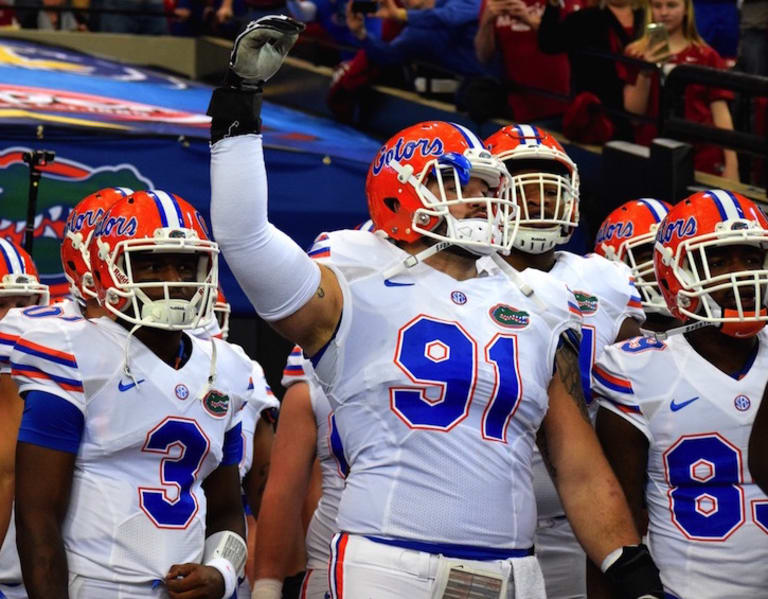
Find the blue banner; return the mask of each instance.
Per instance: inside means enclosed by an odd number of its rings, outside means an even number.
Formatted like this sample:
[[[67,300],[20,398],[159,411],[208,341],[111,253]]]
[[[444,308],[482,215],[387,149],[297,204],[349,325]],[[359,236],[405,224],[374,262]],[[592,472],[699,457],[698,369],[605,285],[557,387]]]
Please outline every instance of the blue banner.
[[[44,279],[59,294],[67,292],[57,252],[69,209],[87,194],[110,185],[140,189],[157,188],[176,193],[197,207],[208,219],[210,196],[207,104],[212,88],[150,71],[74,52],[23,41],[0,39],[0,208],[0,236],[19,242],[23,236],[29,185],[29,170],[22,160],[23,153],[37,148],[56,151],[56,160],[44,169],[39,189],[33,256]],[[269,176],[270,219],[305,248],[320,231],[354,226],[367,218],[364,184],[369,162],[380,144],[355,130],[265,102],[263,109],[265,156]],[[224,290],[237,314],[252,310],[224,264],[221,277]],[[44,140],[36,140],[31,125],[44,125]]]

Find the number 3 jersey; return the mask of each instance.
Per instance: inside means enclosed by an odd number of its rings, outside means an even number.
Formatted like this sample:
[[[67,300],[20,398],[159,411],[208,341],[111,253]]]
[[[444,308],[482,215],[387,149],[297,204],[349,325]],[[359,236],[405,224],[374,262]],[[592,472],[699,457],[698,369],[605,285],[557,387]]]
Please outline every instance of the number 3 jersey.
[[[594,367],[595,392],[601,396],[600,405],[627,420],[647,437],[649,443],[647,473],[646,498],[649,514],[649,546],[660,571],[665,590],[676,599],[698,599],[706,597],[749,599],[767,596],[768,581],[768,499],[753,482],[748,466],[748,440],[768,379],[768,333],[761,332],[755,361],[739,381],[721,371],[699,355],[681,334],[663,342],[641,337],[607,348]]]
[[[172,564],[201,561],[205,535],[206,498],[200,484],[220,463],[237,464],[241,453],[240,411],[250,392],[251,363],[221,340],[205,341],[189,336],[192,344],[189,359],[177,371],[161,360],[135,337],[130,338],[128,361],[133,378],[123,371],[128,331],[108,318],[71,321],[51,317],[38,328],[25,332],[16,342],[10,358],[13,377],[22,395],[41,391],[53,412],[72,413],[72,405],[85,419],[78,439],[58,437],[47,419],[35,420],[26,411],[20,432],[20,441],[76,453],[69,506],[62,530],[70,573],[111,582],[140,583],[164,578]],[[216,377],[206,393],[213,343],[216,349]]]
[[[384,272],[409,256],[395,245],[369,232],[341,231],[319,236],[310,254],[336,271],[344,298],[343,314],[336,335],[315,359],[315,371],[333,407],[342,450],[350,469],[342,496],[337,522],[341,531],[391,539],[501,549],[519,549],[531,547],[536,518],[531,479],[531,460],[535,435],[548,406],[547,387],[553,375],[554,354],[563,331],[579,331],[580,313],[568,288],[543,273],[528,272],[526,281],[536,292],[528,298],[500,273],[459,281],[422,263],[387,279]]]

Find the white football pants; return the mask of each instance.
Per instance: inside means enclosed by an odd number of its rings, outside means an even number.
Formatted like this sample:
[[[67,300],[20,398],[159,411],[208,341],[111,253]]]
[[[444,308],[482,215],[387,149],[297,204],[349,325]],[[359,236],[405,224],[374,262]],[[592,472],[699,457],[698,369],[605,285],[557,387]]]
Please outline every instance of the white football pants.
[[[358,535],[339,533],[331,540],[331,560],[329,574],[331,599],[434,599],[439,576],[448,561],[457,562],[440,555],[378,543]],[[508,590],[504,599],[546,599],[543,578],[535,556],[488,561],[460,560],[464,567],[498,574],[508,581]]]

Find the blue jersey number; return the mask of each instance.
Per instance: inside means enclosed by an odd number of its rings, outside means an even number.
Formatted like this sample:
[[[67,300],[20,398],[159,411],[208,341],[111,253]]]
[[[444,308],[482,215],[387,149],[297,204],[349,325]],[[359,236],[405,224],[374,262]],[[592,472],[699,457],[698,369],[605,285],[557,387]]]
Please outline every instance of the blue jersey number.
[[[664,459],[670,491],[671,508],[674,522],[687,537],[695,540],[712,541],[725,540],[745,522],[743,498],[742,460],[740,451],[717,433],[706,435],[683,437],[664,453]],[[768,534],[768,500],[752,500],[752,520]]]
[[[196,475],[210,447],[209,441],[195,421],[178,418],[168,418],[149,433],[142,451],[164,455],[160,465],[160,488],[139,488],[140,502],[141,508],[159,528],[185,528],[191,521],[199,509],[197,499],[191,489],[196,479]]]
[[[671,488],[670,499],[674,522],[687,537],[698,540],[724,540],[744,522],[743,491],[739,484],[741,480],[741,456],[739,451],[717,434],[703,436],[682,438],[664,455],[668,476],[668,482]]]
[[[474,395],[477,369],[477,342],[457,323],[438,320],[422,315],[401,330],[395,358],[396,363],[413,382],[413,387],[391,388],[391,408],[409,427],[449,431],[466,417]],[[517,336],[511,335],[496,335],[485,348],[485,358],[495,369],[496,381],[483,416],[482,434],[485,439],[506,441],[506,429],[522,394],[522,388],[517,370]]]
[[[595,359],[595,346],[596,330],[593,325],[582,324],[581,330],[582,334],[579,350],[579,362],[582,387],[586,403],[589,405],[593,401],[591,390],[591,374]]]

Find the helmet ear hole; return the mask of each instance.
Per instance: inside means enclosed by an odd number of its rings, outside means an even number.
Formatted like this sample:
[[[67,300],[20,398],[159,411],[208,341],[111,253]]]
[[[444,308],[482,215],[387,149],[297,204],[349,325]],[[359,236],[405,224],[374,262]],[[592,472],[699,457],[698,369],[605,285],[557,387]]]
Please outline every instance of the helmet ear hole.
[[[76,270],[76,266],[74,262],[70,260],[66,262],[68,266],[74,273]]]
[[[398,212],[400,208],[400,203],[398,199],[393,197],[384,198],[383,202],[388,209],[394,213]]]

